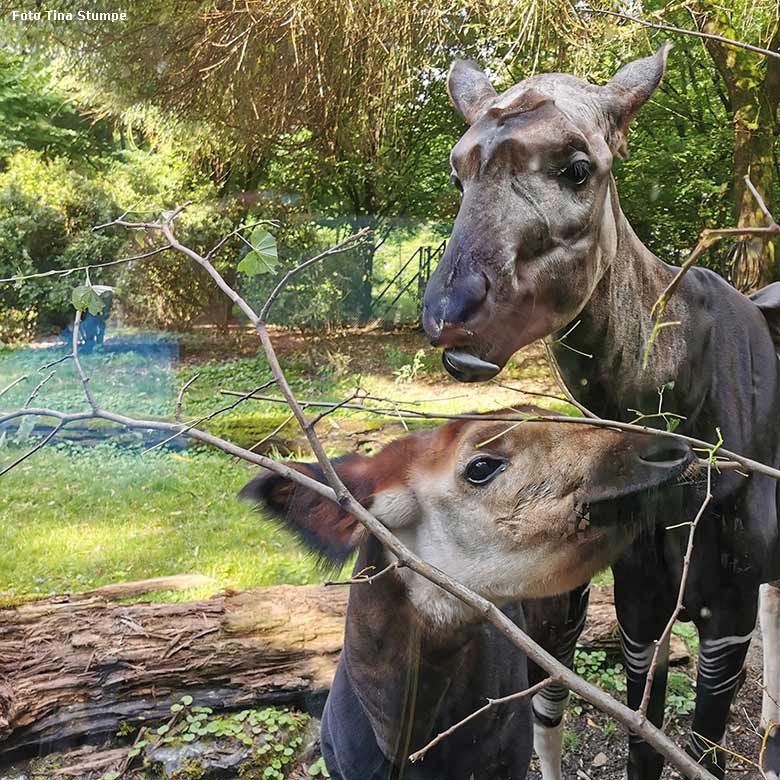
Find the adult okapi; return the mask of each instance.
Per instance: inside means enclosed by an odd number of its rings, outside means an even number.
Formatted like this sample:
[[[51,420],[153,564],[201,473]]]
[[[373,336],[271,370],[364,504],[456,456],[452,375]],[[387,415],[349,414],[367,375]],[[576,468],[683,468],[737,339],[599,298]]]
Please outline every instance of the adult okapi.
[[[448,89],[454,105],[470,126],[451,152],[452,181],[463,196],[447,251],[428,284],[424,300],[423,325],[432,344],[444,347],[444,364],[461,381],[484,381],[496,375],[515,351],[542,337],[554,337],[553,352],[567,384],[580,401],[602,417],[625,420],[637,410],[656,411],[659,388],[664,388],[663,409],[685,416],[679,431],[713,442],[720,430],[728,448],[772,465],[780,463],[780,370],[779,351],[780,284],[770,285],[751,301],[710,271],[694,267],[685,277],[666,310],[666,319],[680,323],[664,329],[644,366],[643,357],[652,328],[651,307],[678,270],[655,257],[638,239],[621,210],[611,168],[614,155],[625,155],[629,121],[661,82],[668,50],[666,45],[653,56],[627,64],[603,87],[563,74],[535,75],[499,95],[474,62],[456,61],[449,74]],[[780,543],[778,533],[778,486],[772,479],[756,475],[746,478],[732,472],[715,475],[712,505],[698,526],[682,617],[695,623],[701,638],[694,722],[687,749],[717,776],[723,776],[724,752],[712,749],[724,736],[729,707],[739,685],[760,597],[765,659],[762,725],[780,722]],[[660,514],[654,531],[641,535],[614,566],[616,606],[626,660],[629,704],[639,706],[654,644],[673,610],[680,581],[688,528],[664,529],[688,519],[675,512]],[[557,747],[565,693],[548,691],[534,704],[547,745]],[[664,762],[649,746],[633,738],[630,743],[628,777],[658,779]],[[662,722],[667,673],[663,662],[655,678],[648,714],[654,723]],[[780,777],[780,728],[774,727],[764,756],[767,778]],[[684,511],[694,513],[702,499],[692,491]]]

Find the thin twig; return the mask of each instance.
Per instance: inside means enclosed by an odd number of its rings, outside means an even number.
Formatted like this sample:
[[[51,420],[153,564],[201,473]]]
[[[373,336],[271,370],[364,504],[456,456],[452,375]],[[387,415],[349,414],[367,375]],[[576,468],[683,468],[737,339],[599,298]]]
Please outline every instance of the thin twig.
[[[593,419],[598,419],[597,415],[589,410],[575,398],[566,384],[552,350],[551,346],[546,339],[543,342],[550,370],[560,389],[566,397],[567,401],[580,411],[585,417]]]
[[[29,407],[32,402],[37,396],[43,386],[55,376],[57,370],[53,370],[36,385],[25,402],[23,408]]]
[[[613,11],[588,6],[582,9],[586,13],[601,14],[626,20],[654,29],[716,41],[728,46],[739,48],[763,55],[768,57],[780,59],[780,53],[767,49],[724,37],[719,35],[676,27],[669,25],[650,22],[644,19]]]
[[[258,314],[259,319],[262,323],[266,321],[268,312],[280,293],[286,286],[290,279],[310,266],[321,261],[329,256],[349,250],[364,239],[370,231],[369,227],[363,229],[345,239],[341,242],[310,259],[287,271],[271,293]]]
[[[38,371],[41,372],[45,370],[61,363],[67,360],[72,359],[72,353],[69,353],[59,358],[49,362],[38,368]]]
[[[74,319],[72,338],[72,358],[85,395],[90,406],[95,413],[98,409],[98,405],[93,395],[89,386],[89,377],[85,374],[78,355],[78,341],[82,314],[81,310],[77,310]]]
[[[62,422],[55,426],[49,434],[43,438],[29,450],[10,464],[0,470],[0,477],[2,477],[45,446],[53,439],[66,423]]]
[[[226,406],[224,406],[185,425],[174,434],[144,450],[144,454],[161,447],[169,443],[198,425],[211,420],[217,416],[233,409],[246,400],[254,393],[266,388],[274,384],[274,380],[271,380],[238,398],[237,400]]]
[[[176,422],[181,422],[181,414],[184,394],[189,387],[197,380],[201,373],[197,372],[188,380],[183,384],[178,393],[175,406],[175,413],[174,415]]]
[[[495,699],[488,698],[486,704],[439,734],[422,748],[409,756],[409,761],[414,763],[423,759],[427,753],[444,739],[451,735],[457,730],[483,714],[495,706],[528,698],[533,696],[537,693],[555,682],[559,682],[556,677],[548,677],[525,690]]]
[[[23,275],[19,275],[7,278],[0,279],[0,284],[5,283],[11,283],[54,276],[60,276],[65,277],[77,272],[93,270],[148,259],[171,249],[168,245],[141,254],[102,263],[85,265],[63,269],[56,269],[45,272]]]
[[[383,576],[402,567],[398,561],[394,561],[375,574],[368,574],[368,571],[374,570],[375,566],[369,566],[362,570],[352,577],[346,580],[325,581],[324,586],[335,586],[359,584],[371,584]]]
[[[710,463],[707,475],[707,490],[706,495],[693,521],[691,522],[686,550],[684,558],[681,579],[676,604],[672,614],[660,637],[656,642],[647,675],[639,712],[642,716],[646,718],[655,675],[661,652],[669,640],[675,623],[683,609],[683,604],[692,555],[696,530],[701,519],[712,500],[712,467]]]
[[[26,374],[18,378],[10,383],[0,390],[0,398],[12,389],[17,385],[29,378]]]

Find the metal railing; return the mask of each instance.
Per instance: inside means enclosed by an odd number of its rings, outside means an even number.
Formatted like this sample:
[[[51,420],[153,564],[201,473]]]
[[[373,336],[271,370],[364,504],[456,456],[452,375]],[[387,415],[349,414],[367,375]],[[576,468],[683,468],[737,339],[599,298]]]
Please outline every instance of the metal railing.
[[[371,307],[371,315],[380,320],[384,320],[404,295],[417,282],[416,298],[421,303],[428,280],[432,269],[442,256],[446,248],[446,240],[442,240],[438,246],[421,246],[410,256],[393,277],[382,289],[373,301]],[[379,304],[393,286],[397,284],[405,272],[416,260],[417,264],[417,271],[411,278],[407,280],[388,305],[383,308],[381,314],[375,315]]]

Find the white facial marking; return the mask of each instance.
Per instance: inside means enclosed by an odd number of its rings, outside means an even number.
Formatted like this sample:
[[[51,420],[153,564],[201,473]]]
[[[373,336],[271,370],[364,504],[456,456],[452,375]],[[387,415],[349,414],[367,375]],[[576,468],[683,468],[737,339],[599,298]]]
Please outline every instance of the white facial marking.
[[[412,491],[403,485],[384,490],[374,495],[372,506],[372,512],[387,528],[396,529],[413,523],[417,520],[419,513],[419,506]]]

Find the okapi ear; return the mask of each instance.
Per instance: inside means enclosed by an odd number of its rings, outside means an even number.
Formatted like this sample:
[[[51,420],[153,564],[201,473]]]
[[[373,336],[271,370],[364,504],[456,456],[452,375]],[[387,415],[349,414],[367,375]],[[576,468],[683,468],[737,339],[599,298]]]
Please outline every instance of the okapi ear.
[[[326,560],[335,564],[343,564],[364,538],[365,530],[361,523],[345,511],[342,507],[311,489],[297,484],[292,480],[272,472],[266,472],[251,480],[239,493],[240,498],[252,501],[259,507],[266,508],[296,534],[307,547]],[[364,506],[370,509],[373,486],[368,482],[368,475],[362,465],[369,459],[356,454],[333,461],[337,472],[355,498]],[[291,463],[290,467],[322,483],[327,484],[321,468],[315,464]]]
[[[447,89],[451,100],[455,108],[463,117],[469,125],[473,124],[482,114],[498,95],[485,74],[475,62],[470,60],[455,60],[452,65],[449,72],[447,82]]]
[[[602,89],[603,99],[613,132],[610,147],[624,159],[628,156],[626,139],[630,122],[636,113],[651,96],[660,83],[665,71],[668,54],[672,47],[671,43],[664,43],[654,55],[630,62],[623,67]]]

